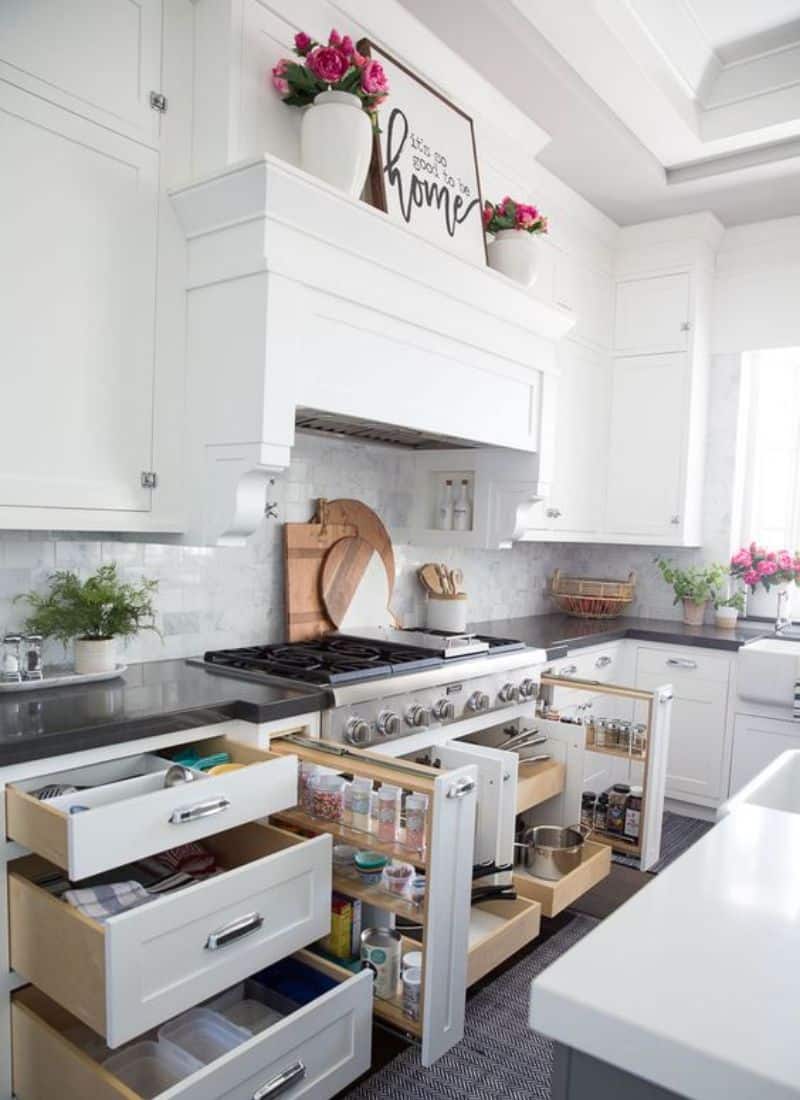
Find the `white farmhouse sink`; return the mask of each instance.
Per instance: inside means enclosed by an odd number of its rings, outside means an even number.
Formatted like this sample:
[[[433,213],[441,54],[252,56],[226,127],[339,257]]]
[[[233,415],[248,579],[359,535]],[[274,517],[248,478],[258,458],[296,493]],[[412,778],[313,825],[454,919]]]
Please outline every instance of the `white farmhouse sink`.
[[[752,805],[792,813],[800,813],[800,750],[791,750],[784,752],[732,797],[718,808],[717,817],[719,820],[742,805]]]
[[[795,680],[800,679],[800,641],[769,638],[747,644],[739,650],[737,660],[737,693],[741,699],[783,707],[791,710],[793,702]]]

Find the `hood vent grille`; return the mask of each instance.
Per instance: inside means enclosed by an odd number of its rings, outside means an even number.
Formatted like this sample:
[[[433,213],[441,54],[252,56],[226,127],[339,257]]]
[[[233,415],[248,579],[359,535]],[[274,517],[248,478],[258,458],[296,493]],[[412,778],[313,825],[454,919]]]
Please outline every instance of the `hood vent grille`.
[[[305,408],[297,408],[294,425],[300,430],[330,437],[344,437],[365,442],[386,444],[412,450],[440,450],[480,448],[481,444],[453,437],[431,434],[411,429]]]

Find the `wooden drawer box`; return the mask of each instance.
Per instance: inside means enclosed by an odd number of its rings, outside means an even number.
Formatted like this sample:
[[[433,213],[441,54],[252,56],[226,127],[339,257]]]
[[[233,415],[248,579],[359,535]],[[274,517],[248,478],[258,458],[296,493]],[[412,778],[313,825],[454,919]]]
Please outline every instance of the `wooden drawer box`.
[[[257,819],[296,803],[297,779],[296,757],[281,757],[219,737],[198,744],[203,755],[226,751],[233,762],[245,765],[238,770],[165,789],[162,771],[135,776],[136,762],[147,758],[129,758],[43,776],[6,787],[6,830],[9,837],[66,870],[75,881]],[[32,792],[49,784],[67,784],[86,789],[41,802]],[[89,806],[87,812],[69,812],[74,804]]]
[[[339,1092],[369,1068],[371,1052],[372,975],[366,971],[348,976],[339,984],[226,1054],[160,1094],[166,1100],[251,1100],[255,1097],[291,1096],[292,1100],[326,1100]],[[18,1100],[134,1100],[138,1095],[73,1042],[77,1020],[31,985],[15,994],[12,1003],[12,1048],[14,1091]],[[314,966],[309,956],[302,961]],[[293,1083],[284,1083],[289,1074]]]
[[[557,881],[548,880],[532,876],[520,867],[514,870],[514,886],[521,896],[538,901],[541,905],[543,916],[552,917],[558,914],[608,875],[611,867],[611,848],[603,844],[587,841],[584,846],[582,862],[577,868]]]
[[[467,977],[467,985],[471,986],[535,938],[539,933],[542,908],[538,902],[521,897],[514,900],[488,900],[472,906],[470,922],[470,938]]]
[[[115,1047],[324,935],[330,926],[331,840],[326,836],[305,840],[272,827],[253,824],[207,839],[204,843],[227,871],[100,922],[91,919],[33,882],[48,865],[36,857],[26,857],[9,865],[8,883],[11,966]]]

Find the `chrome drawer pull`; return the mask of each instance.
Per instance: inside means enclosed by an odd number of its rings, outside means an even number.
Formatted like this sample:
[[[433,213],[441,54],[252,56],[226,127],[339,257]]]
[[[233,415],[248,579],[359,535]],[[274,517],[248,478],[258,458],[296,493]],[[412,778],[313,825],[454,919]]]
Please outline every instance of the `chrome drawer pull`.
[[[696,662],[692,660],[680,658],[669,658],[666,662],[668,666],[690,669],[695,669],[698,667]]]
[[[171,824],[180,824],[194,821],[223,812],[229,808],[231,804],[230,800],[223,795],[188,806],[181,807],[173,811],[169,819]]]
[[[209,934],[205,947],[209,950],[216,950],[229,944],[261,928],[264,922],[263,918],[258,912],[254,912],[238,919]]]
[[[463,778],[456,781],[453,785],[448,788],[446,795],[447,799],[455,799],[462,798],[476,789],[477,784],[475,780],[471,778]]]
[[[595,667],[601,668],[606,667],[612,663],[612,658],[608,656],[603,655],[598,657],[595,663]]]
[[[252,1100],[267,1100],[284,1092],[295,1083],[305,1078],[306,1068],[302,1062],[297,1062],[267,1082],[253,1094]]]
[[[573,664],[557,670],[557,675],[564,677],[569,676],[575,675],[578,671],[577,665]]]

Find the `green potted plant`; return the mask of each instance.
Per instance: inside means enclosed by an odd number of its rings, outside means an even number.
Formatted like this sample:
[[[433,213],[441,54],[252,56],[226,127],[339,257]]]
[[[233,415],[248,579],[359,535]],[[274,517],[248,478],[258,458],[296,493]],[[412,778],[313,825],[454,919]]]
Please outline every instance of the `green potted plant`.
[[[49,577],[49,591],[44,594],[33,591],[16,597],[29,603],[32,610],[25,623],[25,628],[29,633],[56,638],[66,645],[74,639],[75,669],[80,675],[113,671],[116,666],[117,639],[135,636],[140,630],[158,630],[154,622],[153,596],[159,583],[143,577],[139,585],[125,583],[118,576],[116,563],[98,567],[98,571],[84,582],[73,571],[57,571]]]
[[[703,624],[706,607],[716,593],[725,584],[726,572],[722,565],[715,563],[708,566],[690,566],[685,569],[680,568],[670,561],[659,557],[656,561],[665,582],[673,586],[674,594],[674,604],[683,603],[683,622],[688,625],[698,626]]]
[[[744,614],[745,608],[745,594],[740,590],[725,596],[715,592],[712,600],[715,614],[715,626],[725,629],[735,629],[739,614]]]

